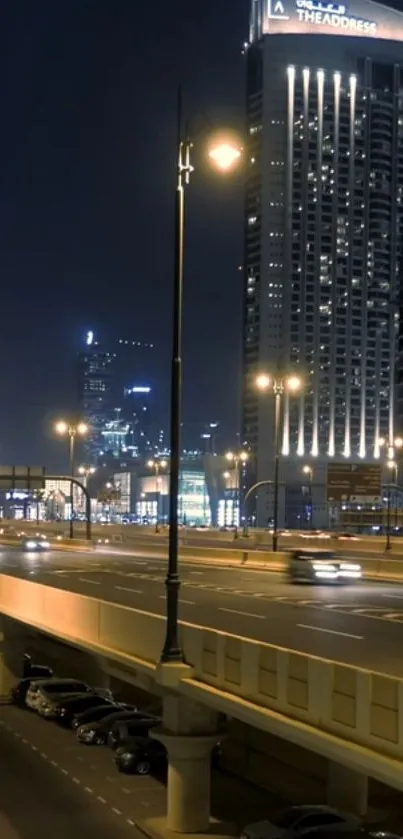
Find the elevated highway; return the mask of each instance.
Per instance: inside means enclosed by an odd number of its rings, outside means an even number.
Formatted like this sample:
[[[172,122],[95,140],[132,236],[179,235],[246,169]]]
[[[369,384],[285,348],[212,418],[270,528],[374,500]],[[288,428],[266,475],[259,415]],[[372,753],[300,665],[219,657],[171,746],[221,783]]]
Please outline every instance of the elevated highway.
[[[403,755],[403,679],[275,645],[185,621],[181,625],[182,641],[187,665],[159,665],[159,658],[164,638],[165,618],[153,612],[4,574],[0,574],[0,611],[3,615],[2,692],[6,693],[15,676],[16,653],[22,642],[24,624],[91,652],[102,660],[107,671],[164,697],[164,721],[162,730],[155,734],[167,745],[171,768],[168,785],[168,824],[179,832],[201,829],[209,819],[209,751],[217,737],[219,714],[234,717],[256,728],[267,731],[326,757],[329,762],[329,799],[359,810],[365,809],[367,776],[371,776],[397,789],[403,789],[401,762]],[[194,804],[194,787],[199,790],[199,805]],[[190,813],[188,801],[193,801]]]

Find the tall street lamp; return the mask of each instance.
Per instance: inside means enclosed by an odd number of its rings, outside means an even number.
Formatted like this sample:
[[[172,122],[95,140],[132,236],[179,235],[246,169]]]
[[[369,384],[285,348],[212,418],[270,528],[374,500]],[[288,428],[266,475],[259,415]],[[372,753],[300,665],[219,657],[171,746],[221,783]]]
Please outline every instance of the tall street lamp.
[[[156,513],[155,532],[158,533],[159,531],[159,523],[160,501],[160,470],[167,468],[167,461],[163,459],[161,460],[155,459],[151,459],[146,463],[149,468],[154,470],[155,476],[155,483],[156,505]]]
[[[302,379],[298,376],[294,374],[278,374],[274,375],[264,374],[260,374],[255,381],[256,386],[261,392],[269,391],[273,392],[275,399],[275,420],[274,443],[275,462],[274,475],[274,499],[273,522],[273,531],[272,548],[274,552],[278,550],[278,501],[279,479],[279,465],[281,452],[280,439],[280,434],[282,410],[282,406],[284,393],[296,394],[302,389]]]
[[[74,478],[75,458],[75,443],[77,435],[82,437],[86,435],[89,430],[87,424],[83,422],[71,423],[61,420],[55,423],[55,431],[62,436],[68,436],[69,440],[69,475]],[[74,533],[73,508],[73,483],[72,481],[70,490],[71,496],[71,506],[69,532],[70,538],[73,539]]]
[[[168,569],[166,583],[167,618],[166,627],[166,636],[161,658],[161,662],[182,662],[183,656],[179,642],[178,623],[178,607],[180,580],[178,570],[178,502],[181,444],[182,384],[182,324],[185,239],[185,190],[189,182],[193,167],[191,163],[191,151],[193,144],[188,131],[182,132],[182,95],[179,89],[177,108],[177,140],[174,251],[173,324],[171,371],[170,442],[169,536],[168,557]],[[217,168],[224,172],[232,169],[241,156],[240,148],[225,140],[217,141],[209,146],[208,155],[211,163]]]
[[[379,445],[385,448],[387,456],[386,467],[391,470],[392,482],[397,483],[398,471],[398,465],[395,459],[395,449],[401,449],[403,446],[403,438],[399,437],[394,438],[379,438]],[[387,500],[387,513],[386,536],[386,541],[385,550],[388,551],[391,549],[391,486],[389,481],[388,485]]]
[[[241,465],[246,463],[248,459],[248,455],[247,452],[243,451],[236,453],[230,451],[225,454],[227,460],[233,463],[235,468],[235,482],[232,512],[232,525],[234,529],[234,534],[235,538],[238,538],[238,526],[241,522],[240,487],[241,469]],[[237,523],[236,514],[237,509],[238,511],[238,521]]]
[[[310,465],[306,464],[302,468],[302,474],[306,475],[309,481],[310,499],[311,511],[310,522],[310,526],[313,530],[313,508],[312,487],[313,473],[313,469]]]
[[[87,487],[88,478],[96,472],[96,466],[80,465],[77,470],[79,475],[82,476],[84,486]]]

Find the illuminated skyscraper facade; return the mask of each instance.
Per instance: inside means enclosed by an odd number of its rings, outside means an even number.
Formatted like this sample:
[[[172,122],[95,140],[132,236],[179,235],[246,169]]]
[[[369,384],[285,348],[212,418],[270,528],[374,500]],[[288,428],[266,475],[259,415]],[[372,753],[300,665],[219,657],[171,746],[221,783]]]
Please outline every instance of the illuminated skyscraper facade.
[[[285,483],[302,470],[300,458],[313,458],[324,476],[328,459],[379,459],[381,436],[393,439],[396,410],[396,366],[399,331],[399,298],[402,270],[403,226],[403,14],[364,0],[348,7],[314,0],[252,0],[250,40],[247,50],[248,175],[246,189],[246,252],[245,257],[243,438],[256,456],[256,479],[266,478],[273,458],[272,404],[256,392],[253,381],[258,373],[282,370],[299,372],[305,384],[301,396],[285,398],[282,428],[282,452]]]

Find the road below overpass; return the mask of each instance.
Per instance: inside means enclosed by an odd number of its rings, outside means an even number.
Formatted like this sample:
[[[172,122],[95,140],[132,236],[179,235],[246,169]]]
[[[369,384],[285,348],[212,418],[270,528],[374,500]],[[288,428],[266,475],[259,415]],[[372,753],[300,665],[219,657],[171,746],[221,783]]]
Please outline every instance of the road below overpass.
[[[10,706],[2,706],[0,714],[0,839],[119,839],[144,839],[144,820],[163,817],[166,810],[166,789],[163,777],[128,775],[118,773],[114,765],[113,752],[107,747],[89,747],[79,743],[73,732],[43,720],[31,712]],[[250,820],[267,817],[267,813],[287,804],[278,793],[260,789],[220,771],[213,771],[212,776],[212,816],[226,826],[224,833],[229,832],[239,835],[241,828]],[[298,803],[300,793],[290,788],[291,795]]]
[[[403,677],[403,586],[395,584],[369,584],[364,582],[350,587],[291,586],[275,574],[238,568],[213,567],[183,559],[181,566],[180,616],[181,620],[358,666],[397,676]],[[147,557],[104,552],[86,553],[51,552],[44,554],[25,554],[16,549],[0,548],[0,571],[49,585],[158,614],[165,614],[165,591],[164,587],[166,560]]]

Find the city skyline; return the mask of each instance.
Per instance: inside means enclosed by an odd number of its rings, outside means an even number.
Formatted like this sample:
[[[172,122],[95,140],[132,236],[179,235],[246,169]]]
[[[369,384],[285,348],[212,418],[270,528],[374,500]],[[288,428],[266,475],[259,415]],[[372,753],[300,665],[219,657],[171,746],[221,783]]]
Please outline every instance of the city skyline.
[[[206,114],[212,122],[242,128],[243,64],[240,47],[247,33],[247,9],[243,1],[234,12],[232,35],[228,33],[226,9],[191,10],[183,2],[177,12],[182,23],[178,30],[164,5],[156,23],[151,9],[116,8],[114,3],[58,5],[43,0],[34,8],[25,0],[18,9],[7,3],[4,23],[3,78],[4,128],[0,142],[3,170],[0,263],[5,286],[3,308],[6,314],[0,338],[3,390],[7,395],[7,409],[0,417],[0,459],[4,462],[49,461],[54,468],[62,466],[60,446],[51,436],[52,420],[77,407],[74,356],[87,329],[132,335],[155,342],[159,349],[159,374],[162,402],[168,404],[171,317],[173,196],[175,172],[175,98],[178,81],[184,80],[186,115]],[[195,161],[196,171],[188,229],[190,247],[186,278],[185,319],[184,422],[219,417],[235,433],[239,425],[239,383],[241,274],[236,270],[242,259],[242,177],[220,182],[202,172],[205,137],[202,133]],[[145,104],[142,77],[151,50],[155,55]],[[209,43],[209,67],[204,67],[203,32]],[[176,57],[166,68],[167,43]],[[140,25],[144,34],[139,44],[136,34]],[[105,41],[109,58],[105,62]]]

